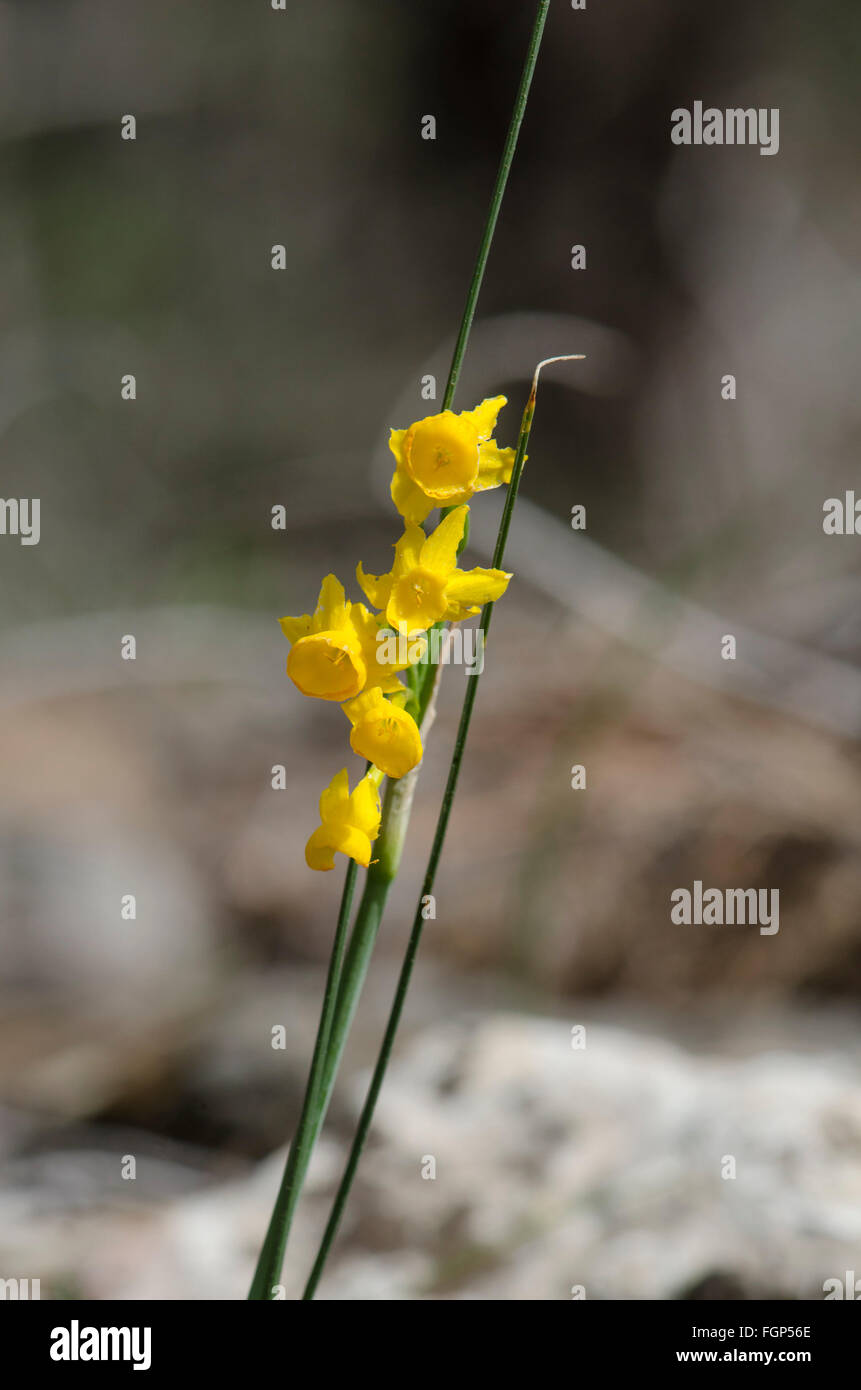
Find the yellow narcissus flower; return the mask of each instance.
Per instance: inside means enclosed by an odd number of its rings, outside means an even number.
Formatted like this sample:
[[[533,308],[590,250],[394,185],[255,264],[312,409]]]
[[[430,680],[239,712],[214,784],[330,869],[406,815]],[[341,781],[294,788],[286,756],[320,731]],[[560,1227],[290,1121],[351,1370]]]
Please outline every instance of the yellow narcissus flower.
[[[395,701],[385,699],[380,688],[375,686],[342,707],[353,727],[350,737],[350,744],[354,752],[365,758],[391,778],[401,778],[421,761],[422,746],[419,728],[412,716]]]
[[[334,575],[330,574],[322,582],[315,614],[280,618],[279,623],[291,646],[287,661],[287,673],[303,694],[341,702],[358,694],[364,686],[367,674],[360,641],[350,616],[352,606],[345,598],[344,588]]]
[[[311,869],[325,871],[334,869],[334,852],[341,852],[367,869],[370,862],[372,844],[379,834],[381,815],[379,788],[380,773],[373,769],[361,779],[352,793],[350,793],[347,769],[342,769],[322,793],[319,804],[321,825],[309,838],[305,852],[306,862]]]
[[[475,568],[466,572],[457,569],[457,556],[469,508],[460,505],[442,520],[429,538],[419,525],[407,522],[404,533],[395,547],[395,560],[391,573],[378,577],[366,574],[360,563],[357,569],[358,582],[371,603],[384,611],[389,626],[408,634],[425,630],[441,619],[457,621],[477,612],[485,602],[498,599],[505,591],[512,574],[495,569]]]
[[[342,702],[356,696],[370,683],[389,693],[402,689],[396,673],[405,669],[408,663],[379,663],[377,643],[380,627],[379,620],[361,604],[352,604],[345,599],[344,587],[331,573],[323,581],[314,615],[279,618],[280,625],[291,646],[287,661],[287,673],[303,694],[328,700]]]
[[[391,496],[399,512],[407,522],[421,523],[435,507],[447,507],[467,502],[478,492],[509,482],[515,455],[512,448],[500,449],[491,437],[499,411],[506,403],[507,397],[500,396],[484,400],[475,410],[456,414],[449,410],[426,418],[405,429],[391,431],[389,444],[397,462],[391,485]]]

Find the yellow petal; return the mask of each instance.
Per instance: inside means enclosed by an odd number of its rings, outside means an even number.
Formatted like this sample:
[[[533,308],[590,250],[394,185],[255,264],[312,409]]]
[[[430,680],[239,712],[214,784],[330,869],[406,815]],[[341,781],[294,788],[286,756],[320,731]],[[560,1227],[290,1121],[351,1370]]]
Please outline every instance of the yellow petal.
[[[366,718],[373,715],[375,711],[379,709],[380,704],[385,705],[380,687],[376,685],[342,706],[343,711],[354,726]],[[373,762],[373,758],[367,760]]]
[[[319,805],[320,817],[324,823],[328,820],[337,819],[341,816],[348,805],[349,799],[349,783],[347,769],[343,767],[332,779],[329,785],[321,794]]]
[[[311,630],[312,620],[310,615],[306,614],[296,617],[283,617],[278,620],[285,637],[292,644],[308,634]]]
[[[370,862],[372,847],[372,841],[379,832],[379,816],[373,835],[368,835],[360,827],[352,825],[345,827],[338,832],[335,848],[340,852],[353,859],[361,866],[367,868]]]
[[[403,451],[402,444],[407,431],[406,429],[393,429],[390,430],[389,447],[395,458],[398,465],[403,465]]]
[[[324,825],[313,832],[306,845],[305,856],[307,865],[313,869],[323,871],[331,870],[334,866],[334,852],[340,852],[354,859],[365,868],[369,865],[371,853],[371,840],[364,832],[357,828],[349,825],[335,827]]]
[[[510,482],[516,451],[512,448],[499,449],[494,439],[481,444],[480,451],[478,479],[475,486],[477,491],[487,490]]]
[[[395,545],[395,560],[392,571],[393,578],[397,579],[419,565],[422,548],[426,541],[426,536],[421,526],[408,522],[401,537]]]
[[[326,871],[334,869],[334,848],[324,827],[322,826],[313,832],[306,844],[305,853],[306,862],[309,868],[320,871]]]
[[[391,574],[380,576],[371,575],[365,572],[360,561],[356,570],[357,582],[370,603],[375,607],[384,609],[388,601],[392,585],[392,579]]]
[[[499,412],[507,403],[507,398],[501,395],[493,398],[487,398],[477,407],[473,411],[463,412],[461,418],[468,419],[472,425],[479,440],[487,440],[493,432]]]
[[[402,466],[398,466],[393,475],[390,487],[391,496],[397,510],[406,522],[421,523],[438,504],[435,500],[427,496],[409,476]]]
[[[349,613],[349,605],[346,601],[344,587],[333,574],[329,574],[322,582],[317,605],[312,622],[313,631],[320,632],[339,628],[346,623]]]
[[[454,621],[477,611],[479,607],[488,602],[497,600],[505,591],[512,575],[497,569],[486,569],[478,567],[466,572],[458,571],[452,576],[446,587],[446,597],[448,601],[446,617]]]
[[[375,677],[379,682],[383,693],[388,694],[395,694],[404,690],[403,683],[398,679],[396,675],[386,672],[384,668],[379,668],[375,673]]]
[[[419,561],[421,568],[428,570],[446,580],[456,567],[458,548],[462,540],[469,510],[468,506],[462,505],[451,512],[443,519],[422,546]]]
[[[421,527],[407,521],[403,534],[394,547],[395,557],[392,570],[387,575],[377,576],[367,574],[360,563],[357,567],[356,573],[357,581],[368,599],[375,607],[386,608],[392,591],[393,584],[402,575],[417,565],[422,546],[425,540],[425,534]]]
[[[357,785],[350,797],[350,824],[363,833],[372,841],[379,833],[381,814],[379,787],[372,774],[366,774]]]

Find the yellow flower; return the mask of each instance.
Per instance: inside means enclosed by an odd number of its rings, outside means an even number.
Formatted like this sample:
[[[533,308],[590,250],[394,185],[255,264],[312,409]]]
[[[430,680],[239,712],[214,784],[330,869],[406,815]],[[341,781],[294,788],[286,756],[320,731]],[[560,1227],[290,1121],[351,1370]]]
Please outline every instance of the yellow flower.
[[[323,580],[315,614],[280,618],[279,624],[292,647],[287,660],[287,673],[303,694],[340,702],[356,697],[370,683],[388,693],[402,689],[396,673],[405,669],[409,662],[379,662],[377,642],[381,622],[362,604],[352,604],[345,599],[344,587],[331,573]]]
[[[341,702],[358,694],[364,686],[367,672],[358,635],[350,619],[351,605],[345,598],[344,588],[331,573],[322,582],[315,614],[280,618],[280,625],[291,646],[287,662],[287,673],[303,694]]]
[[[350,738],[350,744],[354,752],[365,758],[391,778],[400,778],[417,765],[422,758],[422,745],[419,729],[413,717],[395,701],[385,699],[380,688],[375,686],[342,707],[353,726]]]
[[[396,459],[396,467],[391,484],[391,496],[399,512],[407,522],[421,523],[436,506],[446,507],[468,502],[475,493],[509,482],[515,454],[512,448],[500,449],[491,437],[499,411],[506,403],[504,395],[484,400],[475,410],[456,414],[449,410],[426,418],[405,429],[390,431],[390,448]]]
[[[419,526],[407,521],[403,535],[395,547],[395,562],[389,574],[379,577],[366,574],[360,563],[357,569],[358,582],[371,603],[384,611],[389,626],[408,634],[425,630],[441,619],[456,621],[477,612],[483,603],[500,598],[512,575],[497,569],[475,568],[467,572],[457,569],[457,555],[469,508],[464,505],[456,508],[442,520],[429,538]]]
[[[363,867],[369,867],[372,843],[379,834],[381,814],[379,791],[380,773],[373,769],[361,779],[352,793],[350,793],[347,769],[342,769],[322,793],[319,804],[321,825],[309,838],[305,852],[306,862],[311,869],[323,871],[334,869],[334,853],[338,851],[352,858]]]

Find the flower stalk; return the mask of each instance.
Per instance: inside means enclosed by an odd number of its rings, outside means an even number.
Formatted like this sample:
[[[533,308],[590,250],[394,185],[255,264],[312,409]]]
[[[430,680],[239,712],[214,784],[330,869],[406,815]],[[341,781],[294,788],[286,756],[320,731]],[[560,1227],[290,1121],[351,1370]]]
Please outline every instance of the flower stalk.
[[[357,873],[357,864],[351,858],[347,869],[325,987],[321,1013],[308,1080],[296,1132],[290,1146],[282,1181],[259,1257],[248,1300],[263,1301],[275,1299],[292,1218],[300,1195],[314,1143],[324,1120],[328,1102],[322,1082],[332,1029]]]
[[[475,312],[476,305],[515,151],[541,43],[550,0],[540,0],[537,10],[512,115],[495,182],[457,339],[443,402],[443,409],[448,409],[452,403]]]

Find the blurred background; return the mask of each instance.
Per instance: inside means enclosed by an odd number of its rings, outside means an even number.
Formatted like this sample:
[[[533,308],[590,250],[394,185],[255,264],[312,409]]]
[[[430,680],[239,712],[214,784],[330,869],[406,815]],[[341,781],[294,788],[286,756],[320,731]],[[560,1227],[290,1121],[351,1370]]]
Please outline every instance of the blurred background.
[[[517,577],[497,615],[436,898],[379,1118],[320,1297],[336,1299],[566,1299],[579,1284],[590,1298],[821,1298],[823,1281],[861,1266],[860,539],[822,534],[823,501],[859,485],[858,65],[861,12],[847,0],[569,5],[555,0],[455,405],[505,391],[498,441],[512,444],[535,361],[554,352],[589,354],[545,373],[508,560]],[[41,1279],[42,1298],[243,1298],[301,1098],[343,874],[313,875],[302,859],[321,789],[345,760],[344,716],[291,686],[276,617],[310,610],[325,572],[385,571],[397,529],[388,497],[387,431],[430,412],[421,377],[443,384],[534,12],[528,0],[331,0],[281,11],[223,0],[7,0],[0,4],[0,420],[2,496],[41,498],[41,543],[0,536],[0,1038],[0,1277]],[[289,1297],[308,1271],[383,1025],[435,819],[465,678],[446,671],[405,856],[287,1261]],[[780,151],[672,145],[669,113],[694,103],[780,109]],[[671,924],[669,893],[694,883],[780,890],[780,932]],[[488,563],[499,497],[475,506],[471,563]],[[737,661],[720,660],[722,635],[737,637]],[[123,115],[136,116],[137,140],[120,139]],[[136,636],[137,660],[120,659],[123,635]],[[571,530],[573,506],[586,506],[587,531]],[[121,919],[120,900],[136,895],[137,920]],[[271,269],[272,245],[286,246],[286,270]],[[586,270],[571,269],[572,245],[586,246]],[[571,790],[573,765],[586,767],[587,790]]]

